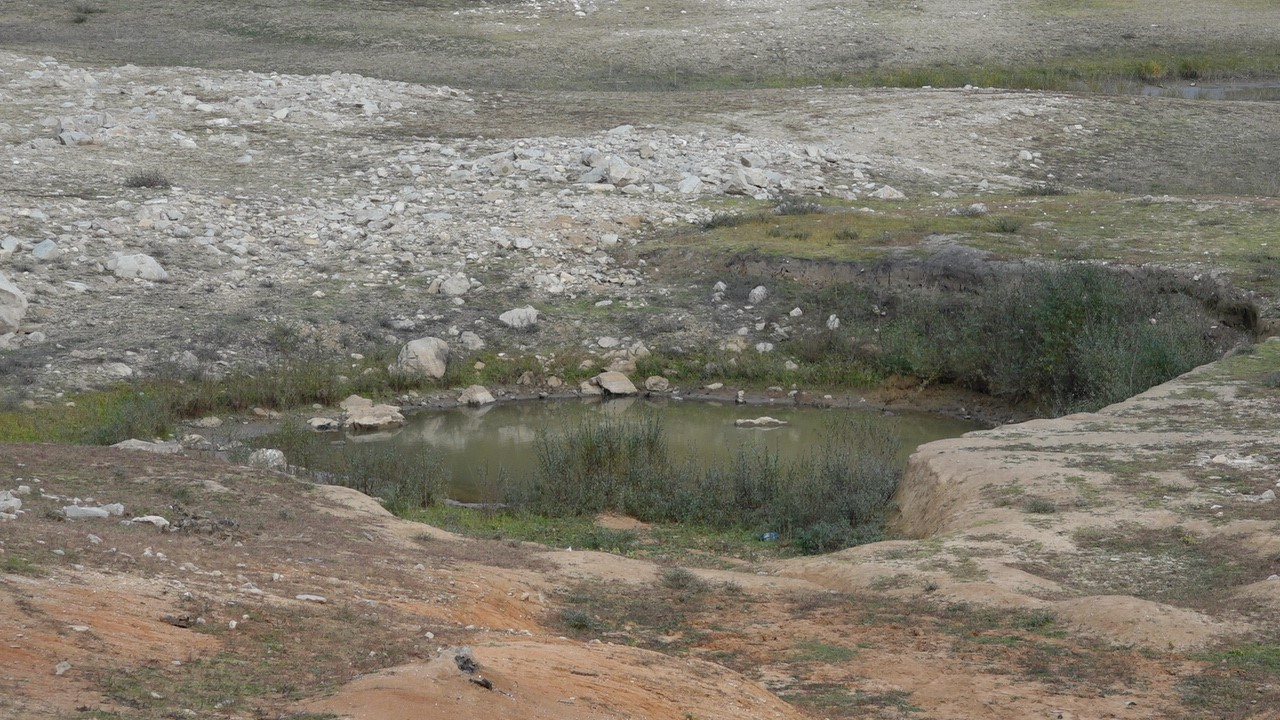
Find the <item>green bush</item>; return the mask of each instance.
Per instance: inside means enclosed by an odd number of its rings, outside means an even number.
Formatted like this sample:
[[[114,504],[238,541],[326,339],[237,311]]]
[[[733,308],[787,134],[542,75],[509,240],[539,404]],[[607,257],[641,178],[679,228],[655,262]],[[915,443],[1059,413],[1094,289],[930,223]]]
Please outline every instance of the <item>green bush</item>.
[[[1029,401],[1052,414],[1094,409],[1126,398],[1217,357],[1226,348],[1216,345],[1208,329],[1217,323],[1196,300],[1186,295],[1162,291],[1142,279],[1096,266],[1031,269],[1018,278],[990,282],[957,301],[919,294],[909,302],[896,303],[897,310],[880,326],[881,369],[931,380],[952,381],[1001,397]]]

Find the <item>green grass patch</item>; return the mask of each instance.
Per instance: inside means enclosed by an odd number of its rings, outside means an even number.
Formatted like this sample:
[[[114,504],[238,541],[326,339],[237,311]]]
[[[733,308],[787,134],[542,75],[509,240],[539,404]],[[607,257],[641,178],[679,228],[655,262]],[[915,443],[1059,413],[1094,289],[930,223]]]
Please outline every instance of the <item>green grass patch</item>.
[[[858,655],[857,648],[850,648],[823,642],[818,640],[800,640],[794,646],[795,651],[786,661],[796,663],[810,663],[837,664],[849,661]]]
[[[22,556],[12,555],[7,555],[0,563],[0,573],[6,574],[29,575],[33,576],[41,574],[38,567],[30,558]]]

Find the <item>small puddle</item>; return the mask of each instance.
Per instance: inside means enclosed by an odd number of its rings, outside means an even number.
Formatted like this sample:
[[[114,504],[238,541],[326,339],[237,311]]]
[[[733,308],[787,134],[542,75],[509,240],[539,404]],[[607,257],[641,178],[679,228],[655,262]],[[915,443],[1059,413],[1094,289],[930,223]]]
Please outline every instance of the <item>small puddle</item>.
[[[606,401],[560,401],[504,403],[477,408],[462,407],[416,414],[398,431],[367,436],[350,436],[349,441],[428,445],[439,453],[451,479],[448,496],[463,502],[496,502],[494,483],[501,473],[517,476],[533,473],[537,462],[537,440],[541,432],[558,432],[613,418],[639,419],[647,413],[658,412],[674,457],[691,458],[706,466],[726,461],[742,449],[757,446],[774,453],[784,462],[801,458],[818,443],[827,425],[840,414],[876,412],[867,410],[760,405],[631,398]],[[953,437],[984,427],[978,423],[924,413],[904,412],[884,417],[899,430],[903,448],[902,461],[918,446],[932,440]],[[788,423],[772,429],[735,427],[735,420],[756,418],[767,415]]]
[[[1174,85],[1144,85],[1140,93],[1146,96],[1192,99],[1239,101],[1280,101],[1280,80],[1251,83],[1206,84],[1193,83]]]

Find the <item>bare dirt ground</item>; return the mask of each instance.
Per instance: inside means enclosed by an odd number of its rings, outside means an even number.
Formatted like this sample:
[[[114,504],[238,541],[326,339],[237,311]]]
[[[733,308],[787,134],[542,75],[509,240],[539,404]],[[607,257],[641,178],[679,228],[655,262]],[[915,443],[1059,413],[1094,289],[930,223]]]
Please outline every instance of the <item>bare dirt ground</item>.
[[[719,563],[689,571],[607,554],[459,538],[390,516],[366,496],[224,463],[96,448],[26,445],[0,448],[0,491],[29,487],[18,520],[0,523],[0,718],[580,718],[1278,718],[1276,621],[1280,566],[1274,503],[1278,349],[1271,343],[1096,414],[1014,425],[929,446],[916,456],[898,498],[900,539],[812,559]],[[1273,104],[962,90],[740,89],[776,77],[939,63],[1031,63],[1084,55],[1215,51],[1273,53],[1280,7],[1260,0],[1197,2],[699,2],[145,3],[52,4],[30,0],[0,6],[0,44],[8,53],[0,124],[7,150],[2,234],[56,238],[65,250],[118,216],[137,221],[159,199],[211,224],[219,213],[275,228],[251,263],[197,254],[154,224],[94,235],[85,257],[3,263],[33,298],[25,332],[48,334],[52,342],[21,347],[4,380],[52,390],[100,383],[103,365],[124,360],[141,371],[189,349],[205,360],[256,356],[267,323],[297,320],[357,337],[416,312],[430,329],[468,323],[526,298],[515,259],[485,269],[495,294],[458,311],[404,291],[404,282],[450,271],[497,224],[553,244],[613,232],[637,239],[666,220],[694,222],[708,211],[677,197],[596,199],[562,209],[559,184],[527,193],[508,177],[447,189],[456,246],[406,272],[398,260],[345,272],[354,246],[309,243],[361,201],[390,194],[377,173],[434,142],[475,161],[528,140],[600,145],[618,124],[705,143],[771,142],[799,154],[814,143],[840,155],[824,192],[863,177],[925,196],[952,190],[968,200],[1047,178],[1125,194],[1181,193],[1188,212],[1249,220],[1249,232],[1220,246],[1163,248],[1145,234],[1112,239],[1117,257],[1154,247],[1155,261],[1210,272],[1246,255],[1268,261],[1280,137]],[[265,80],[238,72],[361,73],[374,78],[460,86],[465,94],[419,97],[399,86],[367,86],[404,104],[365,116],[357,96],[323,109],[297,101],[293,126],[257,122],[272,112],[200,82],[247,87]],[[85,111],[118,112],[145,141],[50,149],[43,119]],[[161,85],[169,101],[101,98],[82,76],[70,85],[32,80],[43,53],[120,85]],[[155,251],[174,277],[168,284],[117,284],[95,266],[111,248]],[[589,289],[583,296],[662,304],[673,288],[654,283]],[[178,182],[172,195],[120,186],[130,172],[160,166]],[[578,339],[612,331],[606,319],[584,331],[570,314],[548,321],[547,337]],[[59,511],[74,503],[124,503],[122,518],[66,520]],[[1275,316],[1274,274],[1252,278],[1265,312]],[[243,133],[256,163],[238,163],[245,147],[208,138]],[[734,320],[690,324],[703,336],[731,330]],[[120,519],[163,515],[176,532]],[[490,190],[512,191],[516,210],[483,196]],[[197,154],[175,152],[180,137],[199,139]]]
[[[29,485],[21,519],[4,524],[0,669],[4,717],[344,717],[382,719],[463,715],[500,718],[1137,717],[1271,717],[1280,693],[1248,660],[1273,636],[1280,554],[1273,531],[1278,504],[1258,499],[1274,482],[1274,461],[1259,453],[1274,446],[1276,389],[1264,383],[1280,349],[1276,341],[1098,413],[1016,425],[932,444],[917,454],[898,499],[903,539],[820,557],[685,570],[610,554],[466,539],[394,517],[359,493],[218,462],[108,449],[23,445],[6,447],[5,486]],[[57,511],[77,498],[86,505],[121,501],[125,516],[163,515],[177,531],[107,519],[63,519]],[[621,518],[601,518],[602,525],[646,530]]]

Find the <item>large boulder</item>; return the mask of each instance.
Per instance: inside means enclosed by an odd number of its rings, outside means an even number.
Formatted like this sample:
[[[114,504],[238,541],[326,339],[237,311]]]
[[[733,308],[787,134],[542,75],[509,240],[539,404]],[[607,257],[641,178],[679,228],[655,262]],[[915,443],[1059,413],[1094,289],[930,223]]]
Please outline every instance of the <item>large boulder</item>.
[[[458,398],[458,403],[468,405],[477,406],[490,404],[496,402],[493,396],[483,385],[471,385],[463,391]]]
[[[28,307],[28,302],[25,295],[0,271],[0,334],[16,332],[23,317]]]
[[[449,352],[449,346],[445,341],[435,337],[425,337],[407,343],[400,352],[395,363],[388,368],[391,373],[402,375],[423,375],[434,378],[440,378],[445,374]]]
[[[636,395],[638,390],[628,377],[620,372],[606,371],[594,377],[591,382],[602,389],[607,394],[625,396]]]
[[[503,313],[499,316],[499,320],[506,325],[514,329],[523,329],[537,325],[539,313],[538,310],[529,305],[523,308],[516,308]]]
[[[106,265],[107,269],[112,271],[117,277],[128,279],[136,278],[153,281],[164,281],[168,279],[168,274],[155,259],[148,255],[139,253],[117,255],[111,258]]]
[[[471,283],[467,277],[459,274],[444,279],[440,284],[439,289],[442,294],[451,297],[457,297],[465,294],[471,289]]]
[[[365,407],[358,407],[350,410],[346,423],[349,428],[356,431],[369,431],[384,430],[403,425],[405,420],[398,407],[385,404],[378,404]]]

